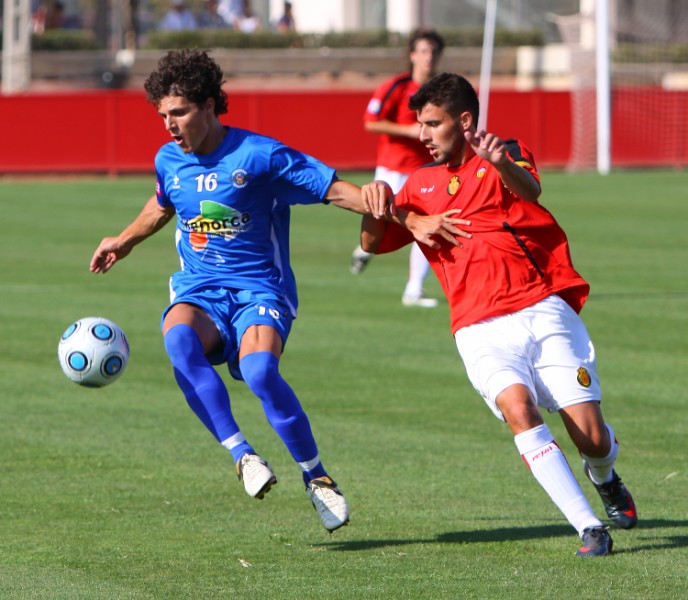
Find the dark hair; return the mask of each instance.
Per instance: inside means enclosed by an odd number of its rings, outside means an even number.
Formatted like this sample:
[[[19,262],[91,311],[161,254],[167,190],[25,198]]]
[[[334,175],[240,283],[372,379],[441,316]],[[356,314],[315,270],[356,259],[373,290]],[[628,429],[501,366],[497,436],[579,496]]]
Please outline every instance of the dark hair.
[[[479,100],[474,88],[468,80],[459,75],[445,72],[437,75],[423,85],[411,98],[409,102],[409,108],[414,111],[419,111],[427,104],[444,107],[452,116],[456,117],[467,110],[472,116],[473,122],[477,125],[479,114]]]
[[[445,46],[445,42],[443,38],[439,33],[432,29],[423,28],[419,28],[414,31],[411,34],[408,41],[408,48],[409,52],[414,52],[416,44],[419,40],[425,40],[435,45],[439,56],[443,51]]]
[[[157,69],[150,74],[144,84],[148,101],[157,106],[165,96],[179,96],[199,106],[204,105],[209,98],[213,98],[215,102],[214,112],[216,116],[226,113],[228,109],[228,101],[226,93],[222,90],[223,74],[221,69],[215,61],[209,57],[206,51],[196,49],[190,50],[170,50],[158,63]]]

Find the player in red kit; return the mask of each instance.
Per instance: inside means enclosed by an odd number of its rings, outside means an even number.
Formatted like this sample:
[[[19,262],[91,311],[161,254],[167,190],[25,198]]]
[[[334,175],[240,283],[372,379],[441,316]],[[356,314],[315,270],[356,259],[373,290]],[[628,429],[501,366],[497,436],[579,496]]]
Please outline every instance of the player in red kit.
[[[435,75],[436,67],[446,43],[436,31],[421,28],[411,34],[408,44],[410,66],[409,71],[393,77],[382,83],[375,91],[369,102],[364,115],[364,124],[367,131],[378,134],[377,158],[374,179],[387,182],[395,194],[399,191],[411,172],[429,161],[429,156],[423,144],[418,140],[419,128],[415,112],[408,107],[409,100],[425,82]],[[411,248],[408,279],[402,297],[403,305],[430,308],[438,305],[437,299],[426,297],[422,286],[430,271],[428,261],[415,243]],[[351,273],[358,274],[366,267],[373,255],[363,250],[359,245],[352,254]]]
[[[619,445],[600,408],[601,392],[593,344],[578,314],[587,299],[589,286],[572,265],[567,237],[551,213],[540,204],[540,179],[531,153],[523,143],[476,130],[480,105],[472,85],[459,75],[443,73],[422,86],[409,102],[420,124],[420,138],[435,162],[412,173],[396,198],[392,210],[417,236],[421,228],[431,245],[421,245],[449,301],[452,332],[470,380],[496,416],[507,423],[515,437],[516,447],[534,476],[583,539],[578,556],[603,556],[612,552],[612,540],[606,528],[595,515],[540,411],[558,412],[572,440],[582,456],[585,473],[601,496],[607,514],[616,526],[629,530],[638,523],[633,499],[614,470]],[[413,241],[410,231],[390,222],[363,217],[361,242],[364,249],[378,254],[393,251]]]

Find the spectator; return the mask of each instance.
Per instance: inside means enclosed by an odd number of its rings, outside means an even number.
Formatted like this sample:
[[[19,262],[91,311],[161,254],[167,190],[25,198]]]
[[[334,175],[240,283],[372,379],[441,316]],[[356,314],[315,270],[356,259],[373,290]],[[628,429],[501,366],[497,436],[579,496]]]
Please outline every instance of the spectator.
[[[237,16],[234,22],[234,29],[246,33],[252,33],[262,28],[260,17],[253,11],[250,0],[243,0],[242,4],[242,8],[240,12]]]
[[[170,0],[170,8],[164,15],[159,24],[159,29],[163,31],[178,31],[183,30],[196,29],[198,25],[196,19],[191,11],[186,6],[184,0]]]
[[[292,11],[292,2],[284,2],[284,12],[282,17],[278,20],[277,25],[277,30],[282,33],[287,33],[296,30],[295,22]]]
[[[38,35],[43,34],[46,28],[46,24],[47,10],[46,6],[42,2],[35,7],[32,13],[30,24],[31,28],[31,32]]]
[[[63,26],[64,12],[64,5],[61,1],[52,2],[47,11],[45,22],[45,29],[59,29]]]
[[[241,11],[242,4],[242,0],[219,0],[218,5],[218,13],[224,20],[228,26],[233,27],[236,18]]]
[[[198,16],[198,26],[202,28],[224,28],[228,27],[228,24],[223,17],[219,14],[218,9],[219,7],[218,0],[206,0],[204,8],[201,11]]]

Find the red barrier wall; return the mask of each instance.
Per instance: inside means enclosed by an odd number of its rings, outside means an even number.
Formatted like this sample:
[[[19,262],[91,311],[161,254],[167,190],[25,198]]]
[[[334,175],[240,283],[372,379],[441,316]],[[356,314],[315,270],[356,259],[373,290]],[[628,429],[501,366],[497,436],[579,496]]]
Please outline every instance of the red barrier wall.
[[[15,96],[0,96],[4,143],[0,147],[0,173],[151,173],[157,148],[169,139],[154,108],[146,102],[143,92],[124,90],[96,90],[87,92],[37,93]],[[375,136],[364,131],[361,119],[371,92],[367,90],[323,91],[304,90],[294,91],[255,90],[251,91],[230,91],[229,114],[222,117],[224,122],[267,134],[341,169],[373,169],[375,162]],[[631,89],[614,91],[613,110],[612,162],[614,166],[688,166],[688,146],[684,140],[688,135],[688,92],[639,91]],[[496,90],[490,95],[488,128],[503,137],[519,137],[532,149],[540,169],[566,166],[571,149],[571,98],[569,92]],[[647,94],[661,94],[662,106],[658,121],[651,118],[652,110],[642,108],[658,99]],[[593,122],[588,126],[590,137],[595,135]],[[634,126],[625,125],[630,117]]]

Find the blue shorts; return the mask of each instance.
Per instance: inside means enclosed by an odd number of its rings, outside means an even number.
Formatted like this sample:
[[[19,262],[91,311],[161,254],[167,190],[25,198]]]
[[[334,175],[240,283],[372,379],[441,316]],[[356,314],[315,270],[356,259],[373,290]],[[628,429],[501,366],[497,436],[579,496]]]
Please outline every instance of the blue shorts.
[[[287,303],[279,296],[271,292],[259,292],[247,290],[237,290],[221,287],[200,285],[198,279],[183,272],[177,272],[170,279],[170,292],[171,304],[162,312],[161,327],[166,315],[174,305],[184,303],[196,306],[205,312],[214,322],[220,334],[223,349],[207,354],[208,361],[215,365],[227,363],[231,374],[235,379],[242,380],[238,366],[239,348],[243,335],[248,328],[254,325],[268,325],[277,331],[285,345],[292,326],[293,316]]]

